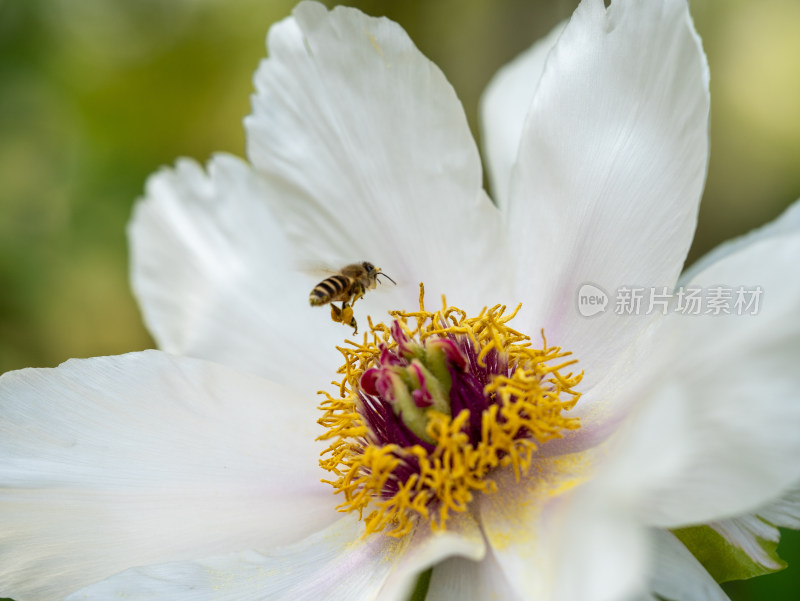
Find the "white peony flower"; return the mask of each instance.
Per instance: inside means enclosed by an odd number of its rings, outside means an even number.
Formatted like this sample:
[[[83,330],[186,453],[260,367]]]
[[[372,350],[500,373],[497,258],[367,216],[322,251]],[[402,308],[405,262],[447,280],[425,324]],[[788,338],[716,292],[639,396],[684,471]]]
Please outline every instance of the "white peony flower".
[[[486,92],[482,115],[494,205],[483,190],[480,157],[453,89],[396,24],[348,9],[304,3],[268,33],[269,56],[256,71],[252,115],[246,119],[250,165],[229,156],[214,156],[206,171],[188,159],[152,176],[130,226],[134,289],[161,350],[68,362],[57,368],[6,373],[0,380],[0,546],[0,593],[21,600],[138,600],[407,599],[420,573],[433,566],[427,600],[530,599],[543,600],[724,599],[724,594],[690,547],[718,579],[728,577],[705,552],[713,542],[753,571],[776,569],[774,526],[800,526],[800,479],[799,318],[800,203],[772,224],[718,249],[677,281],[694,231],[708,155],[708,70],[684,0],[583,0],[571,20],[499,73]],[[353,308],[361,326],[376,336],[355,337],[305,300],[318,280],[297,267],[342,265],[371,260],[398,282],[369,292]],[[761,291],[759,310],[681,314],[682,295],[661,308],[624,306],[619,291],[681,289]],[[440,312],[418,330],[420,281],[432,316],[443,294],[456,307],[441,338]],[[583,287],[604,309],[589,318],[578,293]],[[517,306],[522,307],[508,323],[495,305]]]

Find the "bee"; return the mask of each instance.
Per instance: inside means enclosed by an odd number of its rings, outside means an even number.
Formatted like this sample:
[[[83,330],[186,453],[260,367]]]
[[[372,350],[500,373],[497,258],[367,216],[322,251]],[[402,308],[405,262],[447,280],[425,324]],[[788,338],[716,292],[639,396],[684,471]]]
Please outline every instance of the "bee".
[[[374,289],[379,281],[377,276],[383,276],[396,285],[393,279],[369,262],[363,262],[346,265],[338,273],[323,280],[314,287],[309,296],[309,302],[311,306],[319,306],[331,303],[331,317],[334,322],[347,324],[354,328],[354,335],[357,334],[357,323],[353,313],[352,305],[370,289]],[[335,306],[335,302],[341,302],[341,307]]]

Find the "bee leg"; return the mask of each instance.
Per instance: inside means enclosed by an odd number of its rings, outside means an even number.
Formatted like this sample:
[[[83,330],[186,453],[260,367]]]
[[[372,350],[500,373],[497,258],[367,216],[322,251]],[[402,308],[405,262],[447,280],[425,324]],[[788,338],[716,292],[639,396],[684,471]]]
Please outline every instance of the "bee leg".
[[[333,322],[340,323],[344,323],[342,316],[343,310],[336,306],[335,304],[331,303],[331,318]]]
[[[346,303],[343,304],[340,315],[340,319],[341,323],[347,324],[354,328],[353,335],[357,334],[357,323],[353,313],[353,308]]]

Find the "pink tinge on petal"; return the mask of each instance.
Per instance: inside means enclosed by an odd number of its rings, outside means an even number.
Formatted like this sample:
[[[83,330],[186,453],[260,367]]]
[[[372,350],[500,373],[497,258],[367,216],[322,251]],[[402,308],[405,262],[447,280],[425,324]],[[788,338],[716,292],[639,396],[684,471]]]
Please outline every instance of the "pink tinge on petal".
[[[409,339],[403,331],[398,321],[394,320],[390,328],[392,336],[397,343],[401,354],[407,357],[412,354],[412,350]]]
[[[412,392],[412,397],[417,407],[423,408],[431,406],[433,403],[433,398],[426,384],[426,378],[417,360],[415,360],[408,368],[414,373],[420,387],[415,389]]]
[[[450,339],[441,338],[439,339],[432,340],[427,343],[428,348],[437,348],[443,351],[446,358],[451,366],[463,371],[467,365],[467,359],[464,353],[461,352],[456,344]]]
[[[382,370],[373,368],[365,371],[361,378],[360,384],[362,389],[368,393],[368,394],[375,395],[379,394],[378,381],[381,377]]]

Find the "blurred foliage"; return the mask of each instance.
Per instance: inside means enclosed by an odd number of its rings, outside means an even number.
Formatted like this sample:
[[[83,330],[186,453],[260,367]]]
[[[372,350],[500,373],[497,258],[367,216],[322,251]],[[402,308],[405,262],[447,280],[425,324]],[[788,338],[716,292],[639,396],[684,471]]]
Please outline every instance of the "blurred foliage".
[[[149,173],[183,155],[205,161],[215,150],[244,155],[243,117],[248,113],[252,73],[264,52],[264,37],[269,25],[289,13],[294,2],[279,0],[0,0],[0,372],[27,366],[54,366],[68,358],[120,353],[152,346],[128,287],[125,227],[132,205]],[[772,219],[800,194],[800,8],[798,0],[692,0],[692,11],[707,52],[712,76],[712,149],[707,186],[690,261],[725,239]],[[475,132],[478,97],[495,70],[572,12],[576,0],[366,0],[346,3],[401,22],[423,52],[444,70],[461,97]],[[777,575],[725,586],[736,599],[789,599],[800,589],[800,536],[791,532],[779,549],[794,567]]]

